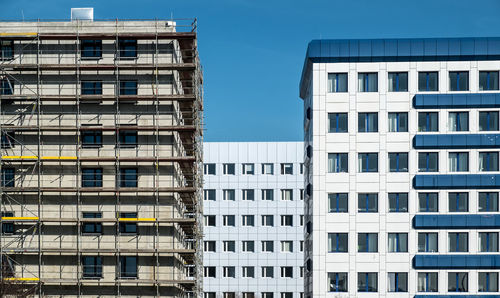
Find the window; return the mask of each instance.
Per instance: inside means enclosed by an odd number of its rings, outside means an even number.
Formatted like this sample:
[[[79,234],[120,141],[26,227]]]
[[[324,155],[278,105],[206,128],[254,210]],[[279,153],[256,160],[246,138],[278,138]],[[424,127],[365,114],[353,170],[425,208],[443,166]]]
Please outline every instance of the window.
[[[216,276],[216,267],[214,266],[205,266],[204,269],[204,277],[210,277],[215,278]]]
[[[254,267],[252,266],[243,266],[242,269],[242,277],[245,278],[254,278]]]
[[[439,206],[438,201],[438,193],[420,193],[418,194],[419,206],[419,212],[438,212],[439,208],[437,207]]]
[[[2,173],[1,186],[4,187],[14,187],[15,185],[15,170],[14,168],[10,168],[2,167],[2,170],[1,175]]]
[[[498,240],[498,233],[496,232],[479,232],[479,251],[482,252],[497,252],[499,251],[498,246],[499,245]]]
[[[478,272],[478,291],[481,292],[497,292],[499,291],[498,282],[498,272]]]
[[[230,278],[235,278],[235,267],[233,266],[224,266],[223,269],[223,277]]]
[[[235,241],[223,241],[223,251],[226,252],[235,252]]]
[[[254,175],[254,164],[252,163],[245,163],[243,164],[242,165],[242,174],[245,175]]]
[[[438,292],[438,273],[436,272],[419,272],[418,275],[418,287],[417,291],[420,292]]]
[[[328,233],[328,252],[333,253],[343,253],[348,252],[348,234],[346,233]]]
[[[358,76],[358,92],[378,92],[378,74],[376,73],[359,73]]]
[[[291,163],[281,163],[280,168],[281,166],[281,175],[292,175],[293,173],[293,164]]]
[[[348,153],[328,153],[328,173],[341,173],[339,172],[347,173],[348,171]]]
[[[265,278],[274,278],[274,271],[272,266],[264,266],[261,268],[262,272],[262,277]]]
[[[206,215],[204,216],[205,222],[205,226],[216,226],[216,216],[214,215]]]
[[[13,148],[15,145],[15,132],[13,131],[7,131],[3,130],[2,132],[1,130],[1,146],[0,146],[2,149],[6,149]],[[3,128],[5,129],[5,125]]]
[[[261,297],[264,298],[272,298],[274,297],[274,293],[272,292],[262,292]]]
[[[262,166],[262,174],[265,175],[273,175],[274,173],[274,165],[271,163],[264,163],[260,166]]]
[[[419,232],[421,233],[418,233],[418,252],[438,252],[438,233]]]
[[[205,163],[204,166],[204,175],[215,175],[216,173],[216,165],[213,163]]]
[[[377,292],[378,290],[378,274],[374,272],[372,273],[358,273],[358,292]]]
[[[448,124],[449,130],[450,131],[468,131],[469,121],[468,116],[469,116],[468,112],[449,112]]]
[[[223,174],[226,175],[235,175],[235,164],[233,163],[224,163],[223,166]]]
[[[100,212],[83,212],[83,216],[82,231],[83,234],[101,234],[102,232],[102,223],[98,222],[85,222],[85,219],[90,218],[88,219],[93,219],[102,218],[102,213]]]
[[[102,168],[83,168],[82,171],[82,187],[102,187],[103,173],[103,172]]]
[[[255,250],[255,246],[254,241],[242,241],[242,252],[254,252]]]
[[[131,222],[125,221],[119,223],[119,229],[120,233],[129,234],[136,234],[137,232],[137,223],[135,222]],[[137,213],[135,212],[131,212],[123,213],[123,212],[119,214],[120,218],[120,219],[125,218],[125,219],[130,218],[137,218]]]
[[[14,42],[11,40],[0,40],[0,60],[9,60],[13,58],[14,54]]]
[[[389,162],[389,168],[390,172],[408,172],[408,153],[390,153],[388,154]]]
[[[102,82],[100,81],[82,81],[81,84],[81,94],[84,95],[102,95]]]
[[[468,91],[469,89],[469,73],[466,71],[460,71],[456,72],[449,72],[449,90],[452,91]]]
[[[479,74],[479,90],[482,91],[499,90],[499,72],[497,71],[480,71]]]
[[[265,240],[267,241],[261,241],[262,248],[262,252],[274,252],[274,242],[269,240]]]
[[[242,215],[242,226],[254,226],[254,215]]]
[[[138,172],[137,168],[121,168],[120,171],[120,187],[137,187],[138,183]]]
[[[235,215],[223,215],[223,226],[235,226]]]
[[[281,292],[280,295],[281,293],[281,298],[293,298],[293,292]]]
[[[255,296],[254,292],[242,292],[242,298],[255,298]]]
[[[300,198],[299,198],[302,202],[304,199],[304,189],[299,189],[299,192]]]
[[[418,77],[418,90],[421,91],[438,91],[438,72],[419,72]]]
[[[289,266],[282,266],[281,269],[281,277],[284,278],[293,278],[293,267]]]
[[[204,192],[204,200],[207,201],[216,201],[216,190],[214,189],[205,189]]]
[[[123,278],[137,278],[138,276],[137,264],[138,258],[135,256],[120,256],[120,277]]]
[[[233,292],[224,292],[223,294],[223,298],[236,298],[236,294]]]
[[[378,132],[378,113],[359,113],[358,116],[358,132]]]
[[[449,155],[449,171],[452,172],[460,172],[467,171],[469,170],[469,166],[468,162],[469,158],[469,154],[466,152],[450,152]]]
[[[214,241],[204,241],[204,252],[216,252],[216,242]]]
[[[388,90],[390,92],[408,92],[408,73],[406,72],[389,72],[388,75],[388,83],[389,81]]]
[[[281,200],[286,201],[293,201],[293,190],[291,189],[282,189],[281,192]]]
[[[418,131],[421,132],[436,132],[439,130],[438,113],[436,112],[419,112],[418,115]]]
[[[468,273],[466,272],[449,272],[448,275],[448,291],[451,292],[468,292]]]
[[[418,155],[418,160],[419,172],[438,172],[439,167],[438,166],[438,152],[419,152]]]
[[[304,215],[300,215],[300,226],[303,226],[304,224]]]
[[[14,91],[14,82],[13,82],[7,78],[0,80],[0,95],[13,95]]]
[[[496,111],[485,111],[483,112],[479,112],[479,131],[498,131],[499,129],[499,113]]]
[[[468,252],[468,233],[466,232],[450,232],[449,234],[448,232],[449,246],[449,252]]]
[[[462,192],[450,192],[449,195],[449,212],[468,212],[468,193]]]
[[[205,292],[204,294],[204,298],[216,298],[216,292]]]
[[[408,132],[408,113],[406,112],[391,112],[389,113],[388,114],[388,131],[391,132]]]
[[[281,241],[281,252],[289,252],[289,253],[293,252],[293,241]]]
[[[136,147],[138,144],[138,135],[137,131],[132,131],[120,130],[119,135],[119,147]]]
[[[408,212],[408,193],[390,193],[388,194],[389,204],[389,212]]]
[[[137,56],[137,40],[131,40],[121,39],[117,42],[119,42],[119,58],[136,58]]]
[[[7,221],[7,218],[10,217],[14,217],[14,213],[12,212],[1,212],[2,222],[2,234],[14,234],[15,231],[14,222]]]
[[[358,156],[358,172],[378,172],[378,153],[359,153]]]
[[[388,233],[388,252],[408,252],[408,234],[406,233]]]
[[[328,73],[328,93],[348,92],[348,84],[347,73]]]
[[[293,215],[281,215],[281,226],[293,226]]]
[[[498,152],[479,152],[479,171],[498,171],[499,167]]]
[[[262,215],[262,226],[265,226],[270,227],[274,226],[274,216],[272,215]]]
[[[328,282],[327,280],[328,286],[328,291],[331,292],[347,292],[348,286],[348,280],[347,273],[333,273],[329,272],[328,275]]]
[[[254,201],[255,193],[253,189],[243,189],[242,192],[242,200],[250,201]]]
[[[82,274],[83,278],[102,278],[102,257],[98,256],[83,256],[82,259]]]
[[[304,163],[300,163],[299,166],[299,172],[301,175],[304,174]]]
[[[378,194],[376,193],[359,193],[358,196],[358,212],[378,212]]]
[[[299,243],[299,251],[302,252],[304,251],[304,242],[302,239]]]
[[[233,189],[223,189],[223,200],[228,201],[235,201],[235,190]]]
[[[378,252],[378,234],[376,233],[358,233],[358,252]]]
[[[274,194],[274,190],[272,189],[262,189],[261,194],[262,192],[262,200],[273,201]]]
[[[138,92],[136,91],[138,90],[137,81],[120,81],[119,95],[137,95]]]
[[[388,273],[388,292],[407,292],[408,290],[408,274],[404,272],[403,273],[399,272],[397,273]]]
[[[348,194],[346,193],[329,193],[328,195],[329,207],[329,212],[334,213],[344,213],[348,212]]]
[[[81,133],[82,143],[82,147],[85,148],[90,148],[101,147],[102,145],[102,131],[100,130],[82,130]]]
[[[329,130],[327,131],[330,133],[344,133],[348,132],[348,117],[347,113],[328,113]]]
[[[498,205],[498,193],[496,192],[479,192],[478,196],[479,204],[478,211],[481,212],[496,212],[499,210]]]
[[[81,57],[84,58],[102,58],[102,40],[81,40]]]

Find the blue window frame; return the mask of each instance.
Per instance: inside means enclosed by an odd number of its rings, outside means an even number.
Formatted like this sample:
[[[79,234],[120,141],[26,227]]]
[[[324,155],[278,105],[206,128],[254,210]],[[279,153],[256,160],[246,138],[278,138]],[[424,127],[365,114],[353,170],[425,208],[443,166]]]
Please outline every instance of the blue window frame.
[[[419,91],[423,92],[428,91],[438,91],[439,87],[438,78],[438,72],[419,72],[418,81],[418,87]]]
[[[376,233],[359,233],[358,236],[358,252],[378,252],[378,234]]]
[[[479,235],[479,251],[482,252],[498,252],[499,250],[499,243],[498,232],[480,232]]]
[[[378,172],[378,153],[359,153],[358,156],[358,172]]]
[[[1,80],[0,81],[0,95],[12,95],[14,92],[14,82],[8,79],[3,79]]]
[[[469,89],[469,72],[465,71],[461,71],[457,72],[449,72],[449,90],[452,91],[468,91]]]
[[[439,130],[438,113],[436,112],[419,112],[418,115],[418,131],[421,132],[436,132]]]
[[[359,113],[358,116],[358,132],[378,132],[378,113]]]
[[[119,42],[119,58],[137,58],[137,40],[120,39]]]
[[[138,94],[137,89],[138,88],[137,81],[122,81],[124,80],[120,81],[119,95],[136,95]]]
[[[479,201],[478,206],[478,211],[481,212],[498,212],[499,210],[498,197],[498,193],[496,192],[479,192],[478,197]]]
[[[406,72],[389,72],[388,75],[388,83],[389,81],[388,90],[390,92],[407,92],[408,90],[408,73]]]
[[[368,273],[358,273],[358,292],[378,292],[378,274],[375,272],[372,272]]]
[[[347,73],[329,73],[328,76],[328,92],[331,93],[347,92],[348,90],[348,86]]]
[[[449,116],[448,121],[449,131],[468,131],[469,129],[469,113],[467,112],[449,112]]]
[[[348,211],[348,193],[330,193],[328,194],[329,206],[329,212],[334,213],[347,213]]]
[[[83,168],[82,171],[82,187],[102,187],[103,172],[102,168]]]
[[[5,234],[14,234],[15,231],[14,222],[10,222],[4,221],[2,223],[2,233]],[[1,214],[2,218],[7,217],[14,217],[14,213],[12,212],[1,212]]]
[[[120,187],[137,187],[138,183],[137,181],[138,179],[138,172],[137,168],[121,168],[120,171],[120,183]]]
[[[81,57],[84,58],[101,58],[102,56],[102,40],[81,40]]]
[[[406,233],[388,233],[388,252],[408,252],[408,234]]]
[[[419,152],[418,155],[418,160],[419,172],[438,172],[438,168],[439,163],[438,152]]]
[[[348,234],[346,233],[328,233],[328,252],[331,253],[344,253],[348,252]]]
[[[102,131],[100,130],[81,130],[82,147],[101,147],[102,145]]]
[[[82,225],[82,233],[85,234],[101,234],[102,232],[102,223],[98,222],[83,222]],[[83,212],[83,215],[82,213],[84,219],[89,218],[95,219],[98,218],[102,218],[102,213],[98,212]]]
[[[330,113],[328,114],[329,126],[329,133],[344,133],[348,132],[348,117],[347,113]]]
[[[479,171],[498,171],[499,169],[499,156],[498,152],[479,152]]]
[[[408,113],[406,112],[391,112],[389,113],[388,114],[388,131],[391,132],[408,132]]]
[[[438,252],[438,233],[434,233],[422,232],[418,234],[418,252],[420,252],[433,253]]]
[[[135,256],[120,256],[120,278],[137,278],[138,276],[137,264],[138,258]]]
[[[14,187],[15,185],[15,169],[13,168],[2,167],[2,175],[1,186],[4,187]]]
[[[347,292],[348,286],[348,274],[346,273],[333,273],[329,272],[328,275],[328,291],[331,292]]]
[[[498,131],[499,129],[499,115],[498,111],[482,111],[480,112],[479,113],[479,131]]]
[[[449,212],[468,212],[468,193],[466,192],[450,192],[449,195]]]
[[[449,272],[448,275],[448,292],[468,292],[468,273],[466,272]]]
[[[449,246],[449,252],[468,252],[468,233],[466,232],[450,232],[449,234],[448,232]]]
[[[378,92],[378,74],[376,73],[359,73],[358,76],[358,92]]]
[[[83,278],[90,278],[95,279],[102,278],[102,257],[98,256],[83,256],[82,259],[82,272]]]
[[[389,212],[408,212],[408,193],[390,193],[388,194],[389,204]]]
[[[417,281],[418,287],[418,292],[438,292],[438,273],[436,272],[419,272],[418,275],[418,283]]]
[[[3,60],[8,60],[13,59],[14,53],[14,42],[11,40],[0,40],[0,61]]]
[[[135,222],[124,221],[119,223],[119,229],[120,233],[127,234],[136,234],[137,232],[137,223]],[[137,213],[135,212],[121,212],[119,215],[120,218],[137,218]]]
[[[469,171],[469,153],[467,152],[450,152],[449,155],[449,171],[452,172],[460,172]]]
[[[358,196],[358,212],[374,213],[378,212],[378,193],[359,193]]]
[[[497,71],[480,71],[479,74],[479,89],[480,91],[484,91],[499,90],[499,72]]]
[[[419,206],[419,212],[438,212],[439,210],[439,202],[438,193],[420,193],[418,194]]]
[[[328,153],[328,173],[347,173],[348,171],[348,153]]]
[[[138,135],[137,131],[127,130],[120,130],[119,133],[119,146],[122,147],[136,147],[138,144]]]
[[[389,162],[389,171],[392,172],[408,172],[408,153],[390,153],[388,154]]]
[[[478,292],[497,292],[499,291],[498,280],[498,272],[478,272]]]
[[[388,283],[389,285],[388,292],[408,292],[408,273],[404,272],[399,272],[395,273],[388,273]]]
[[[100,81],[82,81],[81,84],[81,94],[84,95],[102,95],[102,82]]]

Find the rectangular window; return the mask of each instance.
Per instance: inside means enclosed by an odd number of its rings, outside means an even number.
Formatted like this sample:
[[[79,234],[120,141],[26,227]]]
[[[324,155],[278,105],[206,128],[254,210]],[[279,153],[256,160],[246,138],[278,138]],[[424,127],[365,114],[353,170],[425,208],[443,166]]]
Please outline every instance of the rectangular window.
[[[467,112],[449,112],[448,124],[449,130],[450,131],[468,131],[469,129],[469,113]]]
[[[235,190],[233,189],[223,189],[223,200],[228,201],[235,201]]]
[[[245,175],[254,175],[255,172],[254,165],[253,163],[246,163],[242,164],[242,174]]]
[[[498,171],[499,167],[498,152],[479,152],[479,171]]]
[[[499,208],[498,207],[498,193],[496,192],[479,192],[478,197],[479,202],[478,211],[481,212],[498,212]]]
[[[235,175],[235,164],[233,163],[224,163],[223,166],[223,174],[226,175]]]
[[[10,80],[7,78],[0,80],[0,95],[13,95],[14,93],[14,82]]]
[[[216,216],[214,215],[206,215],[204,216],[205,222],[205,226],[216,226]]]
[[[286,201],[293,201],[293,190],[291,189],[282,189],[281,192],[281,200]]]
[[[102,187],[103,177],[103,172],[102,168],[83,168],[82,171],[82,187]]]
[[[102,95],[102,82],[100,81],[82,81],[81,84],[81,94],[84,95]]]
[[[207,201],[216,201],[216,190],[214,189],[205,189],[204,192],[204,200]]]
[[[293,226],[293,215],[281,215],[281,226]]]
[[[480,71],[479,74],[479,90],[482,91],[486,91],[499,90],[499,72],[497,71]]]
[[[348,92],[348,86],[347,73],[328,73],[328,93]]]
[[[253,292],[242,292],[242,298],[255,298],[255,293]]]
[[[129,234],[136,234],[137,232],[137,223],[135,222],[124,221],[119,223],[119,229],[120,233]],[[124,218],[125,219],[133,218],[137,218],[137,213],[135,212],[121,212],[119,215],[120,219]]]
[[[121,39],[117,42],[119,42],[119,58],[136,58],[137,56],[137,40],[133,40]]]
[[[102,40],[81,40],[81,57],[84,58],[102,58]]]
[[[372,273],[358,273],[358,292],[378,292],[378,274],[374,272],[370,272]]]
[[[242,277],[245,278],[254,278],[255,276],[254,267],[252,266],[243,266],[242,269]]]
[[[216,298],[216,292],[204,292],[204,298]]]
[[[358,76],[358,92],[378,92],[378,74],[376,73],[359,73]]]
[[[358,212],[361,212],[374,213],[378,212],[378,194],[376,193],[359,193],[358,196]]]
[[[274,268],[271,266],[264,266],[260,269],[262,269],[262,277],[265,278],[274,278]]]
[[[300,175],[304,174],[304,163],[300,163],[299,166],[299,174],[302,174]]]
[[[216,242],[214,241],[204,241],[204,252],[216,252]]]
[[[498,282],[498,272],[478,272],[478,291],[481,292],[497,292],[499,291]]]
[[[206,163],[202,166],[204,166],[204,175],[216,175],[216,164],[212,163]]]
[[[468,273],[466,272],[449,272],[448,275],[448,292],[468,292]]]
[[[223,241],[223,251],[226,252],[235,252],[235,241]]]
[[[0,148],[5,149],[7,149],[14,148],[15,144],[15,132],[13,131],[8,131],[4,130],[2,131],[1,132],[1,144]],[[2,128],[5,129],[5,126]]]
[[[429,91],[438,91],[438,85],[439,87],[438,80],[438,72],[419,72],[418,77],[418,90],[422,92]]]
[[[254,226],[254,215],[242,215],[242,226]]]
[[[1,186],[4,187],[15,187],[15,170],[14,168],[10,168],[2,167],[1,175],[2,173],[1,182]]]
[[[83,216],[82,231],[83,234],[101,234],[102,232],[102,223],[98,222],[90,221],[92,222],[86,222],[85,219],[93,219],[102,218],[102,213],[100,212],[83,212]]]
[[[358,156],[358,172],[378,172],[378,153],[359,153]]]
[[[235,226],[235,215],[223,215],[223,226]]]
[[[418,115],[418,131],[421,132],[436,132],[439,130],[438,113],[436,112],[419,112]]]
[[[14,42],[11,40],[0,40],[0,61],[3,60],[8,60],[13,59],[14,55]]]
[[[418,194],[419,206],[419,212],[438,212],[439,210],[438,197],[438,193],[420,193]]]
[[[419,232],[418,235],[418,252],[424,252],[431,253],[438,252],[438,233]]]
[[[281,292],[280,294],[281,298],[293,298],[293,292]]]
[[[328,286],[328,291],[331,292],[347,292],[348,286],[348,277],[347,273],[333,273],[329,272],[328,275],[328,282],[327,280]]]
[[[388,91],[391,92],[408,92],[408,73],[406,72],[389,72],[388,75]]]
[[[408,212],[408,193],[390,193],[388,194],[389,204],[389,212]]]
[[[266,240],[261,242],[262,248],[262,252],[274,252],[274,242],[269,240]]]
[[[499,113],[496,111],[482,111],[480,112],[479,113],[479,131],[498,131],[499,129]]]
[[[449,252],[468,252],[468,233],[466,232],[450,232],[449,234],[448,232],[449,246]]]
[[[262,174],[265,175],[273,175],[274,173],[274,164],[270,163],[264,163],[260,166],[262,166]]]
[[[243,189],[242,192],[242,200],[247,201],[254,201],[255,193],[256,192],[252,189]]]
[[[265,226],[270,227],[274,226],[274,216],[272,215],[262,215],[262,226]]]
[[[408,153],[390,153],[388,154],[389,164],[389,168],[390,172],[408,172]]]
[[[389,113],[388,114],[388,131],[391,132],[408,132],[408,113],[406,112],[391,112]]]
[[[449,155],[449,171],[452,172],[459,172],[468,171],[469,169],[469,154],[466,152],[450,152]]]
[[[102,131],[100,130],[82,130],[81,132],[82,146],[84,148],[92,148],[101,147],[102,145]]]
[[[282,163],[280,164],[281,170],[281,175],[292,175],[293,173],[293,164],[291,163]]]
[[[408,234],[406,233],[388,233],[388,252],[408,252]]]
[[[233,266],[224,266],[223,269],[223,277],[228,278],[235,278],[235,267]],[[234,296],[235,295],[231,296],[234,297]],[[228,295],[227,297],[229,297]]]
[[[136,168],[121,168],[120,170],[120,174],[119,178],[120,182],[120,187],[137,187],[138,185],[138,169]]]
[[[274,199],[274,190],[272,189],[262,189],[261,193],[262,195],[262,200],[271,201],[275,200]]]
[[[204,277],[210,277],[215,278],[216,276],[216,267],[214,266],[205,266],[204,269]]]
[[[461,71],[455,72],[449,72],[449,90],[452,91],[468,91],[469,89],[469,72],[465,71]]]
[[[14,234],[15,230],[14,222],[8,222],[6,218],[10,217],[14,217],[14,213],[12,212],[1,212],[1,216],[3,221],[2,224],[1,229],[2,227],[2,234]]]
[[[448,194],[449,200],[449,212],[468,212],[468,198],[468,193],[464,192],[451,192]]]
[[[245,252],[254,252],[255,250],[255,245],[254,241],[242,241],[242,251]]]
[[[358,116],[358,132],[378,132],[378,113],[359,113]]]
[[[438,273],[436,272],[419,272],[418,275],[418,286],[417,291],[420,292],[438,292]]]
[[[328,153],[328,173],[341,173],[339,172],[347,173],[348,171],[348,153]]]
[[[498,240],[498,233],[496,232],[479,232],[479,251],[482,252],[497,252],[499,251],[498,246],[499,245]]]
[[[82,277],[85,278],[96,278],[94,279],[102,278],[102,257],[98,256],[83,256],[82,259]]]
[[[328,113],[329,130],[327,131],[330,133],[344,133],[348,132],[348,114],[346,113]]]
[[[293,252],[293,241],[281,241],[281,252],[286,252],[290,253]]]
[[[403,273],[399,272],[397,273],[388,273],[388,292],[408,292],[408,273],[404,272]]]
[[[138,133],[137,131],[125,130],[120,130],[119,135],[119,147],[136,147],[138,144]]]
[[[289,266],[282,266],[281,269],[281,277],[284,278],[293,278],[293,267]]]
[[[138,257],[134,256],[120,256],[120,277],[123,278],[137,278],[138,276],[138,265],[137,267],[138,261]]]
[[[358,233],[358,252],[378,252],[378,234],[376,233]]]
[[[137,81],[120,81],[119,95],[137,95],[138,93],[138,88]]]
[[[418,155],[418,162],[419,172],[438,172],[439,170],[439,166],[438,152],[419,152]]]
[[[330,193],[328,194],[329,208],[329,212],[334,213],[347,213],[348,211],[348,194],[346,193]]]
[[[346,233],[328,233],[328,252],[331,253],[344,253],[348,252],[348,234]]]

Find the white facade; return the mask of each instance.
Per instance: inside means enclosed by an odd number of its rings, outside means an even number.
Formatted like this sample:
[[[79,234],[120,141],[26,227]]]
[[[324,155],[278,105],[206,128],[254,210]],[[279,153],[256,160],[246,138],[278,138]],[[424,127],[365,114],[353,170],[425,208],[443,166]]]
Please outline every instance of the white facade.
[[[300,297],[303,290],[302,268],[303,264],[303,197],[302,192],[304,184],[302,174],[303,142],[251,142],[217,143],[205,142],[204,147],[204,214],[205,218],[204,235],[204,260],[205,276],[203,282],[205,297]],[[266,193],[273,192],[273,198],[266,199]],[[231,223],[227,216],[234,216],[234,227]],[[266,245],[272,246],[273,251],[266,251]],[[253,165],[253,173],[249,165]]]

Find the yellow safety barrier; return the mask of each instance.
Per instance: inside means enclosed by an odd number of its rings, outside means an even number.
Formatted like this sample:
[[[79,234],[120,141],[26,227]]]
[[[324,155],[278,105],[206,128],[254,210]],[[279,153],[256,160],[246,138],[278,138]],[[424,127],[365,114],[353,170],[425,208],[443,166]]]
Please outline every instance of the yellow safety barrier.
[[[23,32],[19,33],[0,33],[0,36],[37,36],[37,33],[35,32]]]
[[[2,217],[2,220],[39,220],[39,217]]]
[[[31,278],[18,278],[10,277],[8,278],[4,278],[4,280],[17,281],[38,281],[41,279],[39,278],[35,278],[37,277]]]
[[[118,218],[119,221],[156,221],[156,218]]]

